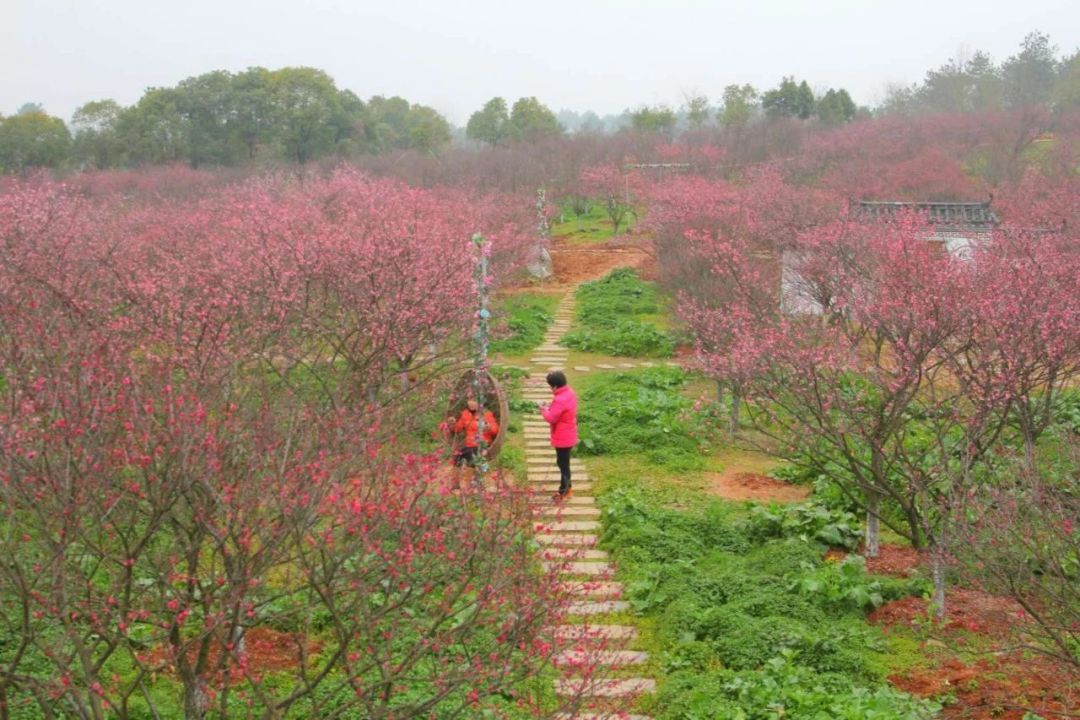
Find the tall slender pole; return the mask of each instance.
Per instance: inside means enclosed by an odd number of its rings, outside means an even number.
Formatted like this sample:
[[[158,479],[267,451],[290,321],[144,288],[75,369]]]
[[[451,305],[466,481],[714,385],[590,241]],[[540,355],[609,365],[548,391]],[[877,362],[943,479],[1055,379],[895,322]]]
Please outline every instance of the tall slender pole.
[[[479,306],[474,341],[473,391],[478,405],[478,458],[475,466],[477,483],[482,484],[489,467],[487,460],[487,444],[484,438],[485,421],[484,421],[486,393],[484,380],[488,372],[489,327],[490,314],[489,305],[491,282],[489,271],[489,259],[491,251],[491,243],[480,234],[473,234],[472,241],[477,257],[474,272],[475,289],[477,293]]]

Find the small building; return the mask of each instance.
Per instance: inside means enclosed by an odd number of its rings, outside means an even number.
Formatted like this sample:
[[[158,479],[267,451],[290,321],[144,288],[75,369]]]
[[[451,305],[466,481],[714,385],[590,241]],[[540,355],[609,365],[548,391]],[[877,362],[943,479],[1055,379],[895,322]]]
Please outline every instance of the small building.
[[[990,206],[993,199],[982,202],[919,202],[859,201],[857,212],[868,217],[887,220],[903,213],[909,213],[924,216],[932,229],[927,241],[941,244],[946,251],[957,257],[967,257],[972,246],[989,240],[993,229],[1001,222]]]
[[[992,231],[1001,221],[991,207],[992,198],[983,202],[915,202],[863,200],[852,206],[855,213],[872,219],[888,221],[907,214],[924,217],[929,227],[926,242],[939,244],[942,250],[959,259],[969,258],[972,247],[990,240]],[[798,252],[784,251],[781,258],[781,308],[787,314],[820,314],[821,306],[813,296],[811,289],[805,286],[798,271],[799,261]]]

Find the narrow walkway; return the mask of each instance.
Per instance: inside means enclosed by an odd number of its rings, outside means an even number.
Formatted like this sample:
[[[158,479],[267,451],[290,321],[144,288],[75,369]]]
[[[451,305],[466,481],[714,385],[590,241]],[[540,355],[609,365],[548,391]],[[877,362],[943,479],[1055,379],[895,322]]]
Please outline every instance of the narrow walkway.
[[[555,682],[556,694],[566,697],[581,697],[584,705],[601,709],[560,715],[558,720],[651,720],[647,717],[616,712],[641,694],[655,691],[654,679],[635,676],[631,669],[648,661],[647,652],[626,649],[638,635],[635,627],[602,622],[605,614],[629,610],[629,604],[621,599],[623,585],[613,580],[614,569],[606,552],[595,548],[600,522],[589,476],[581,459],[571,459],[574,495],[561,506],[551,500],[560,481],[549,439],[548,425],[538,413],[530,413],[523,418],[528,481],[535,494],[538,535],[545,564],[558,570],[565,588],[575,597],[567,612],[578,621],[552,628],[555,641],[569,648],[556,653],[555,663],[567,669],[567,676]],[[554,314],[554,321],[532,359],[532,371],[524,386],[524,398],[545,403],[552,398],[545,375],[553,369],[566,370],[567,350],[555,344],[570,328],[574,312],[573,290],[564,297]],[[602,679],[588,680],[573,676],[573,667],[600,665]],[[573,368],[580,373],[589,368]],[[618,679],[605,679],[614,673]]]

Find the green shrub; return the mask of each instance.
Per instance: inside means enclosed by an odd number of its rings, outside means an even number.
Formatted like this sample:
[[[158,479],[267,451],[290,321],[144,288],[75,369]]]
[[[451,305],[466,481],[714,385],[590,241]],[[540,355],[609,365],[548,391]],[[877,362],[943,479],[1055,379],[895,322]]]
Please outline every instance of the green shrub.
[[[825,546],[853,549],[858,546],[861,536],[859,519],[851,512],[831,508],[816,502],[791,505],[753,506],[749,520],[745,520],[745,529],[750,537],[758,541],[786,537],[794,537],[806,542],[815,542]]]

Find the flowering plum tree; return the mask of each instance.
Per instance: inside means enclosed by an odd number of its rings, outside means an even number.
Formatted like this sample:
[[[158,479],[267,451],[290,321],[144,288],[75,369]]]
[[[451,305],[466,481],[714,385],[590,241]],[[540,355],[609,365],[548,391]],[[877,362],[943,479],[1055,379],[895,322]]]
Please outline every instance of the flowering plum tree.
[[[47,717],[121,718],[159,714],[179,704],[185,717],[361,714],[385,718],[462,717],[513,707],[540,712],[521,681],[548,663],[553,649],[539,629],[556,620],[566,598],[535,565],[528,541],[531,517],[521,497],[502,488],[451,491],[435,460],[403,455],[394,419],[416,414],[405,393],[385,381],[397,372],[417,370],[420,352],[449,353],[471,330],[469,237],[480,229],[492,240],[495,273],[510,273],[526,243],[497,198],[471,198],[453,191],[422,191],[345,172],[307,182],[261,181],[182,202],[85,200],[49,183],[17,185],[0,196],[0,550],[0,715],[32,703]],[[269,637],[285,648],[274,666],[260,664],[259,647]],[[179,684],[178,701],[165,701],[154,679],[164,672]]]
[[[775,450],[834,478],[853,501],[868,509],[866,553],[876,554],[879,521],[933,552],[938,606],[944,610],[943,564],[948,550],[950,505],[996,464],[992,452],[1016,424],[1029,453],[1058,391],[1076,372],[1077,265],[1074,240],[1060,232],[1025,233],[1006,226],[964,260],[953,257],[928,240],[932,233],[917,215],[882,223],[853,215],[822,223],[820,215],[800,228],[772,221],[731,185],[688,179],[656,191],[652,219],[657,230],[661,266],[681,291],[679,310],[695,333],[699,357],[708,374],[747,393],[755,428],[776,440]],[[781,299],[781,277],[804,301],[786,309]],[[810,315],[790,311],[815,309]]]

